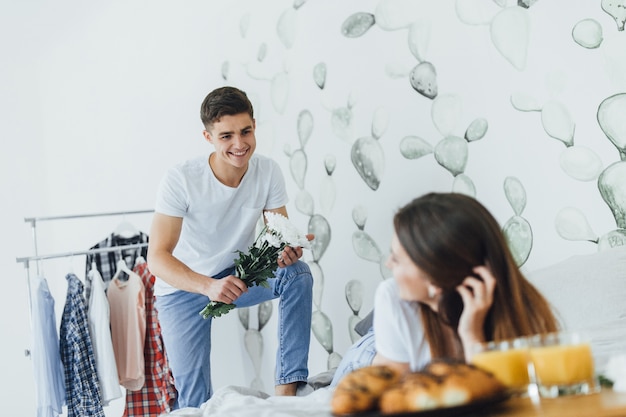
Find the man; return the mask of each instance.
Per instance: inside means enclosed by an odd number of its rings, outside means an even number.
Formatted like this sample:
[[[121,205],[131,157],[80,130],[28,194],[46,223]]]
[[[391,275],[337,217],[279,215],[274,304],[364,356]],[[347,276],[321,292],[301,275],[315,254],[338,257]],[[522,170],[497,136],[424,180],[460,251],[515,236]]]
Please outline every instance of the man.
[[[256,143],[252,105],[244,92],[234,87],[221,87],[208,94],[201,105],[201,119],[205,128],[202,135],[214,148],[209,157],[203,156],[182,163],[169,170],[159,186],[149,241],[148,262],[150,270],[157,278],[155,286],[156,303],[166,351],[179,395],[176,408],[198,407],[212,396],[210,368],[211,319],[203,319],[199,313],[210,300],[234,304],[238,307],[246,307],[279,297],[279,344],[276,363],[275,395],[295,395],[297,384],[307,380],[312,304],[312,276],[307,264],[298,260],[302,255],[302,247],[287,247],[279,257],[275,277],[268,280],[269,289],[258,286],[247,288],[244,282],[234,276],[234,261],[237,249],[246,253],[256,236],[256,223],[266,210],[287,216],[286,204],[288,199],[284,179],[277,163],[269,158],[254,154]]]

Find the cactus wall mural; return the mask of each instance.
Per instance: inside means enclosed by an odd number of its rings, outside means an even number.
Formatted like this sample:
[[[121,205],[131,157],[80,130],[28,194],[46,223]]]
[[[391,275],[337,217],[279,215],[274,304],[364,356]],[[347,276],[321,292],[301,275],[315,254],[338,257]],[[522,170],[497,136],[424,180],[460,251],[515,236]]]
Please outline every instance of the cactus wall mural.
[[[242,86],[257,100],[259,126],[272,127],[258,132],[258,140],[274,144],[265,151],[281,161],[291,188],[290,214],[316,235],[312,250],[305,257],[314,275],[313,341],[326,353],[325,369],[336,367],[346,346],[358,338],[353,328],[369,309],[376,283],[391,276],[385,265],[388,251],[390,220],[394,210],[413,196],[435,190],[470,194],[496,210],[516,262],[522,267],[533,258],[539,235],[557,234],[561,242],[585,242],[588,252],[626,244],[626,52],[624,2],[603,0],[564,2],[496,0],[390,0],[333,2],[297,1],[256,13],[242,9],[237,19],[224,23],[243,50],[226,50],[211,64],[220,67],[221,83]],[[550,222],[537,224],[537,213],[542,211],[552,189],[585,190],[587,197],[557,202],[559,210],[543,210]],[[264,341],[260,325],[245,339],[248,353],[258,356]],[[560,67],[558,62],[541,58],[562,53],[576,58],[582,66]],[[566,186],[555,185],[548,179],[539,193],[537,180],[527,180],[541,169]],[[585,71],[589,86],[567,83]],[[516,136],[521,125],[535,132],[531,138]],[[257,365],[250,385],[262,388]],[[391,97],[377,95],[380,85],[388,86]],[[591,199],[594,209],[590,211],[576,205]],[[593,110],[580,111],[582,102],[593,102]],[[244,311],[240,315],[246,332],[251,332]],[[524,147],[531,152],[518,155],[510,149]],[[523,158],[540,154],[541,162]],[[349,252],[352,265],[341,262]],[[595,62],[591,70],[585,70],[585,62]],[[272,311],[261,306],[263,318]],[[553,13],[560,8],[568,8],[568,13]],[[469,48],[463,35],[473,38]],[[561,50],[543,51],[557,44]],[[459,85],[483,87],[466,90]],[[354,265],[363,265],[356,274]],[[584,125],[585,137],[578,131]]]
[[[392,217],[397,209],[423,193],[455,191],[476,197],[496,216],[517,263],[527,273],[573,257],[626,245],[626,0],[223,0],[74,2],[14,2],[4,10],[6,62],[6,111],[5,194],[13,196],[5,217],[8,255],[22,256],[32,254],[31,232],[22,217],[151,208],[159,181],[167,167],[212,150],[203,137],[198,107],[208,92],[221,85],[234,85],[246,91],[255,107],[257,152],[274,158],[282,168],[289,197],[288,214],[299,229],[317,236],[302,258],[312,269],[314,285],[309,371],[311,376],[334,367],[357,337],[354,326],[372,310],[376,286],[391,275],[386,265],[392,234]],[[272,301],[214,321],[212,374],[215,389],[234,383],[273,393],[278,307]],[[20,353],[30,338],[22,266],[7,255],[4,263],[15,268],[7,285],[5,306],[11,319],[7,348]],[[68,252],[92,244],[96,230],[69,222],[41,230],[39,253]],[[27,396],[19,409],[35,403],[30,361],[11,361],[9,371]],[[68,264],[44,261],[58,307],[62,307]],[[140,227],[148,233],[149,217]]]

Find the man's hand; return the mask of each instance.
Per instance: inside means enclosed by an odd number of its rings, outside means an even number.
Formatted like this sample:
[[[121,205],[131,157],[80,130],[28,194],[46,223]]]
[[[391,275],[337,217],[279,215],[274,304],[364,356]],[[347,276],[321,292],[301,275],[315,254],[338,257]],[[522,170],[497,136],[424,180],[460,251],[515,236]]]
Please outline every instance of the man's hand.
[[[287,246],[278,257],[278,266],[282,268],[290,265],[298,261],[303,255],[303,251],[302,247],[293,247]],[[307,234],[306,236],[307,240],[311,241],[315,238],[313,234]]]
[[[246,284],[240,279],[232,275],[230,275],[220,279],[211,279],[212,283],[209,288],[208,294],[206,294],[211,301],[220,302],[231,304],[244,293],[248,291]]]

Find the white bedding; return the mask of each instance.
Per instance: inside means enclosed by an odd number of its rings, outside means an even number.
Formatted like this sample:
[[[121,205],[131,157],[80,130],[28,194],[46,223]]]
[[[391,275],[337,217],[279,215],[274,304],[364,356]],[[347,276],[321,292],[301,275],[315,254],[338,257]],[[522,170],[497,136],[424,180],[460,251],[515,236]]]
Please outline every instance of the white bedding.
[[[330,401],[332,394],[332,388],[321,388],[305,396],[288,397],[270,396],[266,393],[254,389],[237,386],[226,386],[216,391],[212,397],[199,408],[187,408],[176,410],[168,414],[162,414],[161,417],[169,416],[184,417],[283,417],[333,417],[330,408]]]

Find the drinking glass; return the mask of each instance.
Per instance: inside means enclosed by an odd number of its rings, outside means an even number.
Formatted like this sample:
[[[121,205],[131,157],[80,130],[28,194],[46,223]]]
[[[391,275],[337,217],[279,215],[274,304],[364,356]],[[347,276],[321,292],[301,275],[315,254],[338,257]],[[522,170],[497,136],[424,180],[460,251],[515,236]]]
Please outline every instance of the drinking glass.
[[[526,395],[530,381],[528,369],[529,361],[528,340],[523,337],[514,339],[499,341],[493,341],[474,345],[473,354],[470,360],[471,363],[481,368],[490,372],[505,385],[506,385],[513,394],[522,395]]]
[[[535,385],[541,398],[553,398],[566,395],[577,394],[583,394],[595,392],[600,388],[595,376],[593,356],[590,342],[584,333],[576,332],[555,332],[532,336],[529,340],[529,353],[532,366],[530,368],[530,382]]]

